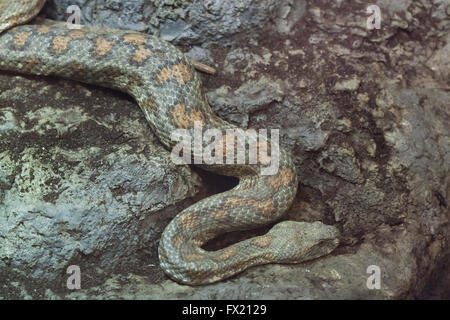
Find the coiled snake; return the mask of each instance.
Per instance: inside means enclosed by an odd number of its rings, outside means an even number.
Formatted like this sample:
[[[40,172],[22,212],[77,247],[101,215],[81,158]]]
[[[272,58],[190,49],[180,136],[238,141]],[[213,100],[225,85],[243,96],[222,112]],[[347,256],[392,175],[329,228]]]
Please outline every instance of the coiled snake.
[[[170,150],[177,144],[170,139],[172,131],[182,128],[193,134],[195,123],[199,123],[202,132],[208,129],[219,129],[226,137],[226,129],[235,129],[235,127],[214,115],[203,92],[200,79],[189,60],[175,47],[161,39],[136,32],[93,28],[69,29],[65,24],[39,20],[26,25],[39,13],[46,0],[0,0],[0,69],[35,75],[52,75],[98,85],[126,92],[135,99],[144,113],[149,124],[163,145]],[[202,245],[219,235],[231,231],[256,228],[280,219],[290,206],[296,194],[298,182],[295,166],[291,155],[279,147],[279,169],[274,175],[262,175],[260,171],[264,162],[259,157],[256,164],[203,164],[198,165],[207,170],[239,178],[240,182],[234,189],[203,199],[179,213],[169,224],[162,234],[158,251],[162,269],[171,278],[181,283],[195,285],[211,283],[227,278],[252,266],[270,263],[296,263],[326,255],[338,245],[336,228],[318,222],[312,223],[286,221],[276,224],[267,234],[245,240],[216,251],[202,250]],[[236,148],[233,137],[223,142],[225,149]]]

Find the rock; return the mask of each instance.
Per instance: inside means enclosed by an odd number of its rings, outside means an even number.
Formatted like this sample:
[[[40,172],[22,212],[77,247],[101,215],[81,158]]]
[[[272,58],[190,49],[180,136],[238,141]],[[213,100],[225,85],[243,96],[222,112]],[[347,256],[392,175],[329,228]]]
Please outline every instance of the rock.
[[[197,44],[215,42],[229,42],[227,37],[259,27],[265,24],[277,9],[280,1],[272,0],[262,0],[258,1],[250,0],[243,1],[223,0],[213,0],[191,1],[176,0],[148,1],[143,0],[123,1],[116,0],[112,1],[80,0],[76,1],[60,0],[50,0],[45,11],[50,19],[65,21],[68,16],[66,12],[67,7],[74,4],[79,6],[82,12],[82,24],[93,25],[101,25],[112,28],[127,29],[151,33],[178,44]],[[282,3],[291,1],[283,0]],[[299,9],[293,9],[295,13]],[[298,13],[292,14],[298,17]]]
[[[354,148],[347,146],[339,147],[334,145],[330,145],[328,149],[320,155],[319,162],[320,166],[325,170],[342,178],[356,184],[362,183],[364,180],[361,173],[359,163],[355,156]]]
[[[224,62],[224,66],[223,71],[231,75],[235,74],[237,70],[244,73],[250,76],[256,76],[257,74],[255,70],[257,65],[261,66],[262,65],[266,66],[269,65],[272,57],[272,53],[266,49],[260,54],[254,52],[250,52],[245,50],[241,48],[238,48],[228,53]],[[247,72],[251,72],[249,75]]]
[[[336,91],[354,91],[358,89],[360,85],[360,81],[361,80],[353,78],[355,79],[344,80],[336,83],[334,88],[335,88]]]
[[[448,211],[449,153],[448,103],[449,97],[446,88],[445,68],[433,78],[424,66],[427,62],[436,64],[448,51],[442,39],[448,31],[440,22],[431,23],[439,10],[431,6],[429,1],[413,2],[389,3],[382,7],[384,28],[376,34],[365,31],[366,17],[356,16],[365,11],[357,5],[343,2],[310,1],[310,9],[291,37],[278,38],[278,33],[268,33],[252,39],[252,44],[239,43],[239,47],[232,48],[222,61],[225,77],[219,80],[219,90],[209,96],[214,108],[226,119],[233,121],[236,108],[242,113],[241,123],[256,128],[280,128],[282,143],[295,153],[301,184],[299,194],[288,215],[291,220],[315,221],[319,219],[342,227],[343,252],[334,254],[307,267],[316,272],[293,276],[281,266],[260,268],[268,277],[275,273],[280,277],[289,274],[287,283],[294,283],[303,288],[312,288],[304,279],[334,279],[324,285],[330,292],[305,289],[307,298],[379,298],[388,299],[411,298],[421,295],[435,268],[439,271],[449,249]],[[223,103],[217,96],[227,96],[230,102],[240,83],[247,83],[263,72],[274,83],[283,83],[281,97],[255,112],[246,112],[244,96],[238,107]],[[379,267],[383,279],[380,290],[370,290],[365,285],[369,276],[367,270],[372,264]],[[283,284],[270,280],[272,291],[282,290],[279,297],[297,299],[303,292],[291,293]],[[256,290],[264,297],[263,280],[255,276],[251,283],[260,283]],[[396,49],[390,51],[386,39],[397,41]],[[401,28],[414,33],[415,37],[403,38]],[[253,297],[247,287],[239,298]],[[270,60],[261,59],[265,52],[271,53]],[[400,11],[408,11],[408,15],[393,15]],[[340,287],[339,280],[348,281],[345,287]],[[360,44],[367,41],[375,43],[366,47]],[[239,79],[238,85],[226,79]],[[416,19],[423,13],[428,18]],[[445,273],[438,278],[446,279]],[[440,239],[437,246],[434,238]]]
[[[194,60],[202,62],[206,64],[214,64],[211,54],[210,50],[198,46],[194,46],[194,47],[187,52],[186,51],[186,56],[187,56]]]
[[[447,84],[450,77],[450,33],[445,40],[446,41],[446,45],[440,49],[435,52],[431,58],[427,61],[427,65],[436,75],[438,77],[443,81],[447,80]]]
[[[432,276],[426,287],[419,298],[422,299],[433,299],[450,300],[450,293],[448,289],[450,286],[450,274],[448,271],[450,268],[450,255],[447,255],[436,267],[436,272]]]
[[[179,211],[175,206],[198,192],[201,184],[198,177],[185,167],[173,165],[168,152],[161,147],[149,129],[137,105],[124,96],[70,82],[40,78],[27,78],[2,74],[0,78],[0,259],[0,292],[12,290],[7,280],[23,276],[31,281],[47,282],[51,287],[61,283],[61,276],[69,265],[78,264],[85,271],[93,266],[108,270],[141,268],[150,272],[149,264],[158,265],[157,244],[162,230],[170,219]]]
[[[279,1],[278,10],[278,16],[276,20],[277,24],[276,26],[278,31],[282,34],[287,34],[291,33],[295,24],[302,19],[306,12],[307,1],[291,0],[285,0],[283,1]]]
[[[263,76],[257,80],[249,80],[236,90],[231,91],[229,87],[221,87],[212,92],[208,93],[208,99],[213,106],[216,113],[223,118],[241,127],[246,128],[248,124],[249,115],[260,110],[273,102],[279,102],[284,98],[283,87],[283,83],[279,80],[275,81],[267,77]]]

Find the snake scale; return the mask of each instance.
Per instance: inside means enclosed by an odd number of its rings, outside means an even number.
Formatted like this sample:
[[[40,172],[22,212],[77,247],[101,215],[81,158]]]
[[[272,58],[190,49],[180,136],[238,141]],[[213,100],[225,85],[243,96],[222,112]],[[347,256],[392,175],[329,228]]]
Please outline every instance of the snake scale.
[[[35,18],[45,4],[45,0],[0,0],[0,70],[11,71],[27,74],[56,76],[101,86],[125,92],[133,97],[142,109],[151,128],[165,147],[171,151],[176,142],[170,139],[173,130],[183,128],[192,133],[195,123],[200,123],[201,130],[218,129],[225,134],[225,129],[235,129],[236,127],[219,118],[212,112],[201,85],[201,81],[190,61],[174,46],[158,38],[133,31],[126,31],[86,27],[79,29],[70,29],[64,24]],[[201,248],[206,242],[226,232],[256,228],[279,220],[290,206],[297,192],[298,180],[292,156],[281,147],[279,153],[279,170],[273,175],[262,175],[260,171],[263,161],[232,165],[198,165],[207,170],[239,178],[239,184],[233,189],[204,199],[183,210],[168,224],[161,237],[158,251],[161,267],[168,276],[179,283],[194,285],[212,283],[232,276],[252,266],[270,263],[297,263],[322,256],[331,252],[338,244],[336,228],[318,222],[312,223],[285,221],[275,224],[267,234],[244,240],[216,251],[208,251]]]

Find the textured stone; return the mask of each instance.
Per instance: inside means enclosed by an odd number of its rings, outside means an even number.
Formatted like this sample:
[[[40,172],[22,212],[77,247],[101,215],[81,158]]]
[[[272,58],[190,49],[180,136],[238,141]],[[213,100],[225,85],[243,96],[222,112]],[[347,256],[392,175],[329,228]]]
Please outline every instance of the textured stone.
[[[23,277],[38,281],[58,282],[61,275],[71,263],[78,264],[85,269],[93,265],[107,270],[132,269],[138,264],[145,269],[150,263],[157,264],[156,249],[161,232],[168,220],[177,213],[176,204],[198,192],[200,185],[198,177],[183,166],[175,166],[170,159],[170,154],[160,146],[148,127],[140,109],[126,97],[73,83],[46,79],[16,77],[0,74],[0,264],[1,292],[10,278]]]
[[[196,1],[170,0],[152,1],[138,0],[128,1],[112,0],[108,1],[86,0],[50,0],[45,10],[49,18],[59,20],[67,20],[66,8],[71,5],[77,4],[82,11],[82,24],[93,25],[103,25],[111,28],[128,29],[154,34],[174,43],[205,43],[221,41],[228,42],[227,37],[240,32],[245,32],[254,28],[260,27],[266,23],[279,6],[279,2],[283,3],[293,1],[257,0],[234,1],[230,0],[208,0]]]
[[[358,89],[360,84],[360,80],[358,79],[351,79],[349,80],[344,80],[336,83],[335,86],[335,90],[340,91],[354,91]]]

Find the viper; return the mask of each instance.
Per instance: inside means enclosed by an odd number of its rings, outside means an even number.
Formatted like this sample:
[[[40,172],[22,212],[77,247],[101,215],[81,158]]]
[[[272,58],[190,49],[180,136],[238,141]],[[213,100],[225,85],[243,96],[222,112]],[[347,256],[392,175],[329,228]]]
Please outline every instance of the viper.
[[[237,137],[229,131],[239,129],[215,115],[208,102],[200,78],[191,61],[179,49],[159,38],[133,31],[86,27],[73,29],[62,23],[35,18],[44,5],[45,0],[0,0],[0,70],[46,76],[55,76],[105,87],[124,92],[132,96],[144,113],[149,125],[161,143],[170,151],[177,144],[171,137],[171,133],[178,129],[183,129],[193,135],[195,125],[199,126],[203,132],[210,129],[219,130],[224,138],[217,142],[217,149],[225,154],[238,148]],[[291,221],[283,221],[276,224],[266,234],[247,239],[218,250],[210,251],[203,249],[204,244],[222,234],[233,231],[252,229],[279,221],[290,207],[296,195],[299,181],[292,155],[286,150],[265,139],[250,142],[257,150],[266,149],[271,151],[270,157],[276,156],[279,164],[275,174],[263,175],[262,170],[267,164],[267,158],[258,156],[255,162],[234,163],[194,164],[204,169],[223,175],[238,177],[240,183],[232,189],[206,198],[181,211],[168,225],[161,236],[158,252],[161,267],[168,276],[179,283],[194,285],[201,285],[226,279],[252,266],[273,263],[298,263],[323,256],[334,250],[338,244],[338,232],[336,228],[319,222],[310,223]],[[196,148],[192,148],[190,157],[194,158]]]

